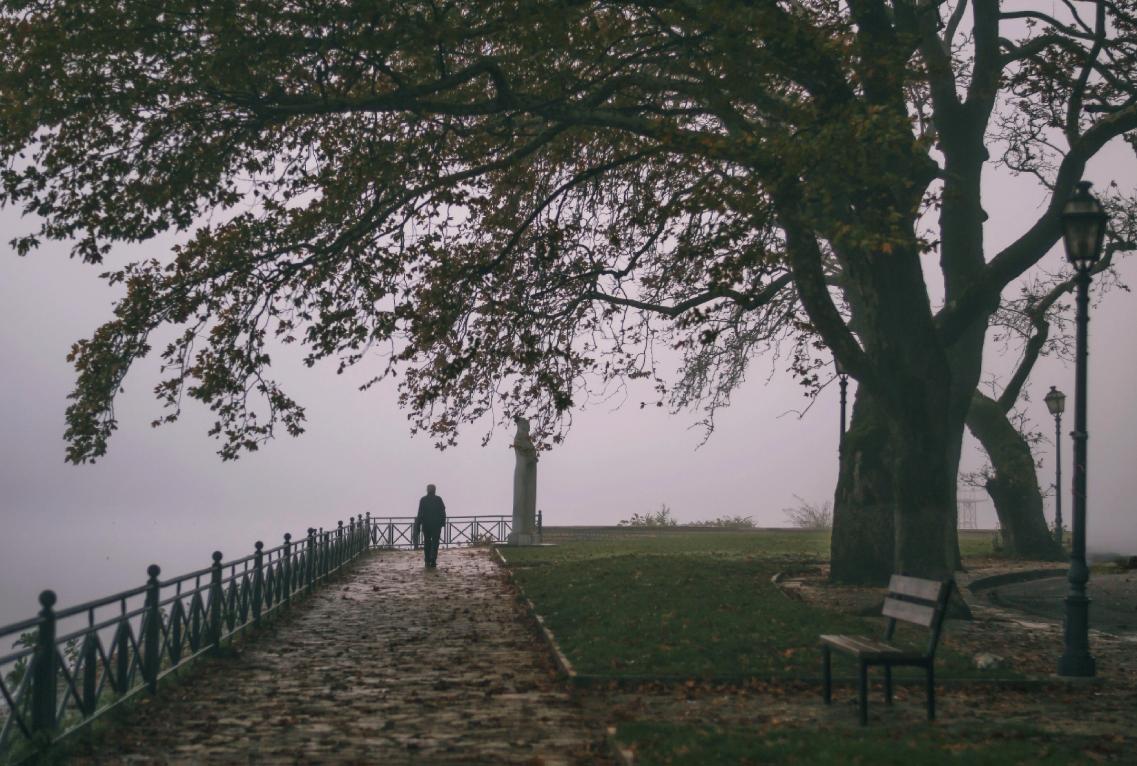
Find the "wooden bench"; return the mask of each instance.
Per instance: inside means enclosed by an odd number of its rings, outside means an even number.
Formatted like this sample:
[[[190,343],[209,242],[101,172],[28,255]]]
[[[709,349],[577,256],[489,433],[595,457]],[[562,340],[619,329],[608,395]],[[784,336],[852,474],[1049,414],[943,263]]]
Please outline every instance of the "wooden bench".
[[[858,663],[859,720],[861,725],[867,725],[868,667],[875,665],[884,666],[885,675],[884,693],[887,705],[892,703],[892,667],[897,666],[925,667],[927,694],[927,720],[935,719],[934,673],[934,658],[954,581],[950,579],[942,582],[899,575],[892,575],[882,612],[888,619],[882,641],[865,636],[821,635],[823,682],[823,696],[825,704],[831,704],[831,653],[834,649],[854,656]],[[929,629],[929,639],[925,651],[920,653],[891,644],[897,620],[915,624]]]

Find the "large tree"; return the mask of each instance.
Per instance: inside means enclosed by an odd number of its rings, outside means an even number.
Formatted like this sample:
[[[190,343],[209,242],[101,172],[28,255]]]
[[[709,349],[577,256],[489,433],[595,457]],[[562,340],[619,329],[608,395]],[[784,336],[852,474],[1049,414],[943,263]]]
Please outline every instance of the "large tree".
[[[156,327],[177,326],[159,393],[175,418],[184,393],[211,406],[226,458],[258,445],[278,426],[301,431],[304,411],[267,376],[271,339],[304,343],[311,361],[331,356],[351,365],[370,352],[386,354],[416,426],[449,443],[461,423],[489,413],[536,412],[546,435],[557,439],[585,379],[652,375],[651,348],[660,341],[684,348],[694,370],[683,382],[724,382],[714,361],[752,353],[788,333],[798,338],[799,369],[808,372],[813,341],[830,349],[861,384],[837,494],[833,565],[839,578],[874,577],[879,569],[943,576],[956,566],[955,483],[965,418],[979,378],[985,331],[1003,290],[1037,263],[1059,237],[1059,210],[1095,152],[1137,128],[1133,12],[1106,0],[1063,4],[1060,18],[1034,2],[1003,10],[997,0],[672,2],[142,2],[4,2],[0,55],[0,153],[4,155],[3,199],[43,218],[42,228],[14,242],[25,253],[46,238],[72,240],[76,255],[97,263],[115,241],[143,241],[170,229],[193,231],[169,261],[142,261],[109,276],[127,287],[114,318],[72,350],[79,378],[68,413],[69,459],[97,459],[114,427],[113,398]],[[1010,246],[990,256],[983,251],[982,171],[997,160],[1038,176],[1051,201]],[[944,300],[933,305],[920,260],[938,253]],[[893,519],[896,537],[882,540],[869,507]]]

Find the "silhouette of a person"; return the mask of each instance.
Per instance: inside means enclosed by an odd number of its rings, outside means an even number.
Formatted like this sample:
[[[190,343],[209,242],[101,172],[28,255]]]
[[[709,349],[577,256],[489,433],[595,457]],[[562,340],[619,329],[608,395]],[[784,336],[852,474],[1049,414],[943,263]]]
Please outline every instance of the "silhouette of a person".
[[[436,488],[434,484],[430,484],[426,487],[427,494],[420,499],[416,518],[414,524],[413,536],[417,541],[421,528],[425,560],[425,565],[432,568],[437,566],[437,554],[441,532],[446,520],[445,505],[442,499],[436,493]]]

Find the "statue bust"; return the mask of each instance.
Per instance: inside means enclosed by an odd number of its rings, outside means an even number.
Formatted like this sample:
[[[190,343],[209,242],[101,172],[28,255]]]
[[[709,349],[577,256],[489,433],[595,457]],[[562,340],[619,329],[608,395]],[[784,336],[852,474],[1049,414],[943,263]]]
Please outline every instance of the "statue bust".
[[[536,473],[538,458],[538,453],[530,435],[530,424],[527,418],[519,416],[514,418],[517,429],[511,446],[515,452],[515,466],[513,496],[513,530],[509,539],[512,544],[532,544],[536,537]]]

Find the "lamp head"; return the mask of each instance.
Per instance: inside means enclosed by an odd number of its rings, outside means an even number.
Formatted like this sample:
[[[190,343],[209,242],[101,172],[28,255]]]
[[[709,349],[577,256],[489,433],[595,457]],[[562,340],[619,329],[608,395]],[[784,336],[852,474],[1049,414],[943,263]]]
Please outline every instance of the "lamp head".
[[[1074,193],[1066,203],[1062,213],[1062,221],[1064,241],[1067,258],[1079,271],[1088,271],[1100,259],[1107,220],[1107,215],[1102,205],[1089,191],[1092,183],[1080,180]]]
[[[1049,391],[1044,399],[1049,411],[1053,415],[1057,415],[1063,413],[1066,396],[1063,392],[1059,391],[1055,386],[1051,386]]]

